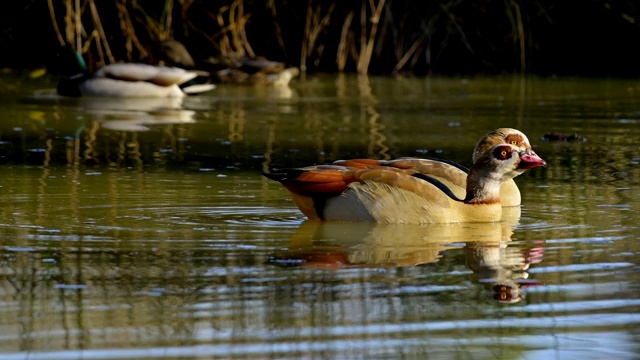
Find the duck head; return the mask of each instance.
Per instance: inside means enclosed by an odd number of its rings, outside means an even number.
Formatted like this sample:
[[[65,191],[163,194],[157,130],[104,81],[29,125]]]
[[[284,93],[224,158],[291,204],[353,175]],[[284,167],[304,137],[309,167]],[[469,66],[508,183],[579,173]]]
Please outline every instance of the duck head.
[[[502,183],[519,175],[526,170],[542,166],[546,166],[546,162],[536,154],[528,149],[523,150],[517,146],[509,144],[500,144],[491,147],[478,157],[471,168],[467,177],[467,194],[464,202],[471,204],[488,204],[500,202],[500,188]]]
[[[90,72],[86,62],[81,54],[71,46],[66,45],[58,49],[56,54],[54,70],[65,77],[75,77],[79,75],[85,74]]]
[[[525,134],[517,129],[509,128],[498,128],[484,135],[477,143],[473,151],[472,158],[474,162],[480,158],[483,154],[495,146],[502,144],[509,144],[517,147],[530,157],[540,157],[533,151],[529,140]],[[516,170],[517,174],[516,176],[522,174],[527,168],[524,167]]]
[[[55,63],[55,71],[62,75],[57,84],[57,93],[64,96],[80,97],[81,95],[78,85],[90,77],[90,73],[87,65],[84,59],[80,53],[70,46],[66,45],[57,52]]]

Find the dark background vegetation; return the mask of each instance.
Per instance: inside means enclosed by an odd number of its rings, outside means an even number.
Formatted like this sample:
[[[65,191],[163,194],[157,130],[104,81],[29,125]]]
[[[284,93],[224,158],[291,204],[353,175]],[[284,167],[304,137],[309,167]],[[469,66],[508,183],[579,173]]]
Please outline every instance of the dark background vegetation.
[[[23,0],[4,2],[0,18],[0,68],[28,69],[46,66],[61,43],[70,43],[84,54],[94,66],[115,61],[157,62],[159,57],[155,49],[159,41],[171,38],[182,41],[197,60],[222,55],[261,56],[296,66],[307,72],[357,72],[375,74],[406,73],[444,75],[523,73],[543,75],[634,77],[640,75],[640,0],[566,0],[444,0],[385,0],[224,0],[220,1],[202,0]],[[76,27],[75,19],[80,19],[81,27]]]

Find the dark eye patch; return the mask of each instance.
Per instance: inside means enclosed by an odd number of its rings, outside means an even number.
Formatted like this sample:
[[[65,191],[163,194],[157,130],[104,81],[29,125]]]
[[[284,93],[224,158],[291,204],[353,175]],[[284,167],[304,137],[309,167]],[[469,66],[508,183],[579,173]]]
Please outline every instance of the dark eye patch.
[[[512,154],[512,149],[508,146],[497,146],[494,150],[493,152],[493,156],[497,159],[501,160],[505,160],[511,158]]]

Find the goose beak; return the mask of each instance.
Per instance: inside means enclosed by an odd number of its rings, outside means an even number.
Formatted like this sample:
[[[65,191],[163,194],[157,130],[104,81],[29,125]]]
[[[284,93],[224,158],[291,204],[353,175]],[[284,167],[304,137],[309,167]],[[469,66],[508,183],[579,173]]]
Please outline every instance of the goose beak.
[[[542,166],[545,167],[547,166],[547,163],[535,153],[532,149],[529,148],[520,153],[520,162],[517,168],[524,170]]]

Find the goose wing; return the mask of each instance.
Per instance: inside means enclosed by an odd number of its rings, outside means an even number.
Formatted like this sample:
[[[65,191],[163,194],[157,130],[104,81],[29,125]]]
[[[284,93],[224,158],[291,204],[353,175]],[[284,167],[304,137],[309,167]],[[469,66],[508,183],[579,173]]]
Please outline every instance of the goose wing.
[[[304,168],[288,169],[277,172],[263,174],[268,178],[279,182],[294,194],[313,198],[337,196],[350,188],[360,188],[367,187],[369,183],[384,184],[389,189],[395,189],[408,191],[439,205],[447,208],[451,199],[458,200],[452,197],[448,188],[436,179],[420,173],[414,169],[406,169],[390,166],[372,166],[363,167],[332,165],[319,165]]]
[[[334,164],[343,166],[347,166],[357,168],[368,168],[383,167],[400,169],[415,172],[437,180],[454,194],[458,198],[464,198],[466,193],[466,182],[468,169],[461,165],[451,161],[440,159],[407,157],[391,160],[355,159],[347,160],[337,160]]]

